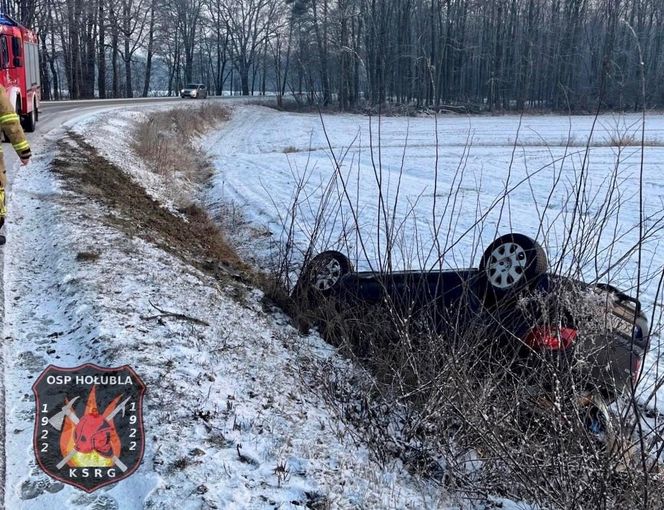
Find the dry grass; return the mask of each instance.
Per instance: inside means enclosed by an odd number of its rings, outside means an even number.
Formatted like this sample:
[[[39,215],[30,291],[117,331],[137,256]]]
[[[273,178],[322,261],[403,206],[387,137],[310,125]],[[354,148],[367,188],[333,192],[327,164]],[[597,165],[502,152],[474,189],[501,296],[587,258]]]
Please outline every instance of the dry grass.
[[[619,147],[664,147],[664,140],[654,137],[647,137],[642,141],[640,134],[616,133],[612,133],[601,139],[594,139],[588,142],[588,140],[575,135],[558,139],[552,141],[543,139],[511,140],[506,141],[508,145],[515,145],[519,147]]]
[[[604,140],[593,143],[593,146],[600,147],[664,147],[664,140],[653,137],[646,137],[642,140],[641,133],[611,133]]]
[[[664,484],[655,471],[647,474],[640,470],[640,455],[634,453],[636,443],[629,435],[604,438],[587,430],[588,396],[595,384],[588,371],[560,365],[558,358],[534,353],[526,361],[496,343],[496,332],[502,327],[485,316],[460,323],[454,314],[442,316],[435,310],[404,309],[387,299],[374,306],[344,304],[324,299],[317,301],[307,318],[317,317],[316,323],[328,340],[368,369],[372,376],[362,379],[333,363],[318,372],[324,381],[322,398],[338,409],[340,419],[353,423],[378,460],[388,462],[397,455],[411,471],[439,481],[447,490],[481,502],[489,495],[529,501],[544,508],[663,508]],[[556,292],[545,297],[524,292],[520,297],[550,308],[552,323],[562,308],[567,309],[566,299],[578,300],[577,289]],[[590,303],[577,320],[587,336],[592,329],[603,333],[604,324],[594,318],[606,315],[601,303]],[[591,357],[575,358],[575,363],[589,367]],[[615,423],[616,430],[628,429],[629,421]],[[628,409],[629,403],[619,402],[619,408]]]
[[[241,260],[214,223],[200,207],[192,206],[183,209],[177,214],[166,209],[120,169],[101,156],[94,148],[78,135],[70,132],[68,138],[60,143],[60,154],[67,154],[66,158],[57,156],[52,168],[63,177],[65,184],[69,189],[98,201],[108,208],[107,222],[130,235],[138,237],[159,247],[199,269],[222,279],[228,279],[229,275],[245,279],[251,278],[251,274],[246,264]]]
[[[198,184],[209,178],[211,171],[209,161],[192,143],[194,137],[203,133],[221,122],[229,119],[229,110],[221,104],[210,102],[202,104],[196,108],[176,108],[162,112],[152,113],[147,120],[136,124],[133,149],[148,165],[156,173],[169,178],[181,178]]]
[[[516,140],[508,139],[507,144],[519,147],[620,147],[664,147],[664,140],[656,137],[646,137],[641,141],[641,134],[613,132],[607,135],[603,138],[599,139],[595,138],[589,142],[585,139],[576,135],[572,135],[555,140],[536,139],[524,140]]]

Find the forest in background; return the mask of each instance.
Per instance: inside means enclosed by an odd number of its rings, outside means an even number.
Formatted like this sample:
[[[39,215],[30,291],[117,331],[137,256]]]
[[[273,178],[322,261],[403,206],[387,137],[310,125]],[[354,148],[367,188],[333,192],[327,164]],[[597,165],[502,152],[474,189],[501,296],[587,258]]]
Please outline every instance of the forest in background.
[[[304,102],[333,106],[346,110],[389,103],[427,108],[457,108],[472,111],[529,110],[582,111],[664,107],[664,2],[660,0],[0,0],[0,9],[39,33],[43,99],[136,97],[156,94],[173,95],[187,82],[203,82],[212,93],[259,94],[293,95]]]

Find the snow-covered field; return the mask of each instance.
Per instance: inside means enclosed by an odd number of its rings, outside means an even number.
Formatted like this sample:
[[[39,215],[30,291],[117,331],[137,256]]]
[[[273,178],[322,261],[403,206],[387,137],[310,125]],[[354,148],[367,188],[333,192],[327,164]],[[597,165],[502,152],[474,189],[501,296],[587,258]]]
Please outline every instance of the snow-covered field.
[[[314,240],[317,250],[340,248],[349,254],[359,268],[377,268],[385,261],[386,224],[393,225],[393,263],[400,268],[463,267],[477,265],[483,248],[499,234],[515,231],[535,237],[544,244],[551,261],[563,260],[562,270],[574,269],[588,280],[610,281],[634,293],[637,277],[638,253],[621,260],[639,239],[639,184],[642,152],[639,146],[642,123],[640,115],[567,116],[442,116],[435,118],[371,118],[364,116],[282,113],[262,106],[237,106],[232,120],[202,140],[218,171],[206,200],[211,210],[230,200],[242,205],[246,215],[255,223],[267,226],[278,240],[291,219],[290,210],[299,186],[295,239],[302,250],[310,243],[321,203],[325,203],[323,227]],[[641,298],[649,314],[653,312],[659,275],[664,265],[663,234],[657,230],[664,215],[664,116],[652,114],[646,118],[643,172],[643,213],[645,229],[654,229],[643,246]],[[581,260],[561,253],[571,235],[571,245],[593,247]],[[579,213],[574,214],[575,191],[582,188]],[[650,360],[659,357],[659,347],[655,345]],[[626,147],[614,145],[620,139]],[[506,200],[499,199],[509,189]]]

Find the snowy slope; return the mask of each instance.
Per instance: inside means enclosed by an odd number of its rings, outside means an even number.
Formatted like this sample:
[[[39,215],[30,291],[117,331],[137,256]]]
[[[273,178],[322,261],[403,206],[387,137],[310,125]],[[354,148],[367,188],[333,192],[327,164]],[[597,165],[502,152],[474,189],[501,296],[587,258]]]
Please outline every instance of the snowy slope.
[[[71,508],[287,508],[326,504],[333,508],[406,508],[441,507],[445,495],[408,475],[398,464],[377,467],[353,433],[335,422],[332,411],[320,399],[312,376],[325,362],[344,363],[317,337],[300,338],[283,317],[262,311],[257,292],[236,283],[227,288],[170,253],[118,229],[111,220],[115,212],[79,191],[70,191],[48,167],[61,131],[53,133],[35,148],[40,156],[28,171],[14,177],[5,261],[5,376],[7,391],[7,456],[6,509]],[[146,454],[141,468],[127,480],[89,495],[51,480],[36,467],[32,450],[34,407],[31,385],[46,365],[74,366],[86,362],[109,366],[130,364],[148,385],[145,404]],[[119,127],[135,118],[135,114],[120,115],[110,128],[106,116],[86,119],[79,132],[95,133],[95,121],[116,137],[90,138],[138,181],[145,175],[118,147]],[[209,326],[168,318],[149,320],[156,312],[152,304],[208,322]],[[98,260],[76,260],[79,252],[98,253]],[[155,182],[145,180],[145,185],[156,194]]]

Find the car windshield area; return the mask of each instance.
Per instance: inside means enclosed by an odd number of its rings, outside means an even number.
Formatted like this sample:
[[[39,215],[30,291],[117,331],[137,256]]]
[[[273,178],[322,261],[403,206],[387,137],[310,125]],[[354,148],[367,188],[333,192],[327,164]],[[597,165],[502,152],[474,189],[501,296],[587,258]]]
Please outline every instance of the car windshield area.
[[[188,84],[184,87],[187,89],[196,89],[200,86],[196,84]]]

